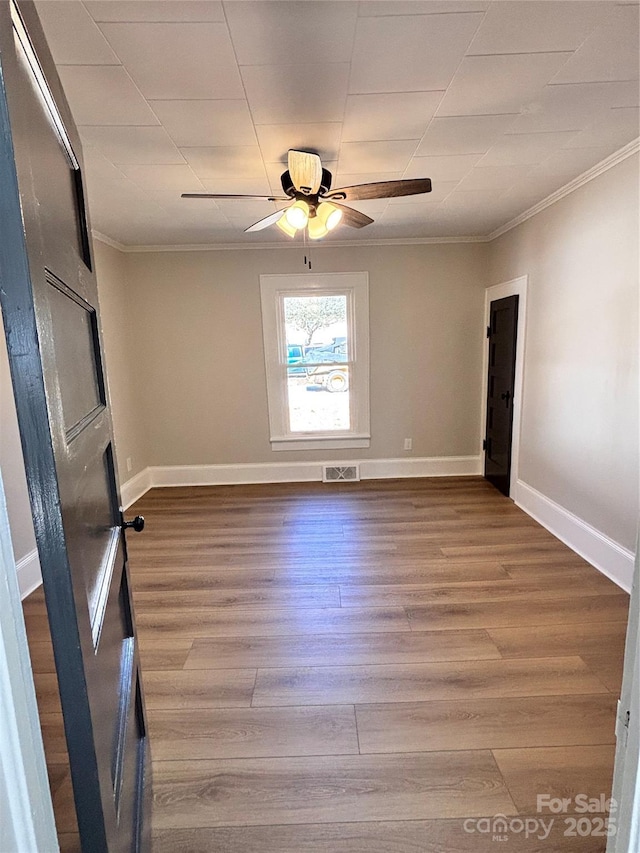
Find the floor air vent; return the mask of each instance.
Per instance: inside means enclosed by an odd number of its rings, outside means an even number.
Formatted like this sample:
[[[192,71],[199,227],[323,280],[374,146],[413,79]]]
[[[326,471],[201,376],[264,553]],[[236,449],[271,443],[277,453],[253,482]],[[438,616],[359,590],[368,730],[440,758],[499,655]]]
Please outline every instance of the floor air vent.
[[[334,465],[323,466],[323,482],[350,481],[360,481],[359,465],[354,465],[340,466]]]

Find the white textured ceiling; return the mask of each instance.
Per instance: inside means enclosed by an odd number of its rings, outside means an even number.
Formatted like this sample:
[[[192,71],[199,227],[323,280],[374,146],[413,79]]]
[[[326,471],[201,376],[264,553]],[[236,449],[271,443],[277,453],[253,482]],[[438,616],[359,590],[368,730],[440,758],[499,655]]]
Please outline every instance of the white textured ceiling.
[[[124,245],[146,245],[287,242],[276,228],[246,235],[243,229],[275,209],[272,202],[182,200],[180,192],[279,193],[288,147],[315,150],[334,175],[333,187],[406,177],[432,177],[432,194],[352,204],[376,220],[362,231],[340,226],[331,239],[347,240],[486,235],[639,136],[639,8],[636,2],[429,0],[353,2],[245,0],[41,0],[36,4],[83,142],[92,227]]]

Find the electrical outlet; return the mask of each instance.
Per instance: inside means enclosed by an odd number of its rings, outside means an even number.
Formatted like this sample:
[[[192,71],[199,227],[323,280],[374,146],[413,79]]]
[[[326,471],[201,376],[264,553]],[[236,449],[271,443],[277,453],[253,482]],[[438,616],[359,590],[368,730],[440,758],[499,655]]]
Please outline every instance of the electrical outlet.
[[[404,449],[405,451],[412,450],[412,439],[410,438],[405,438],[404,441]]]
[[[129,456],[126,460],[126,464],[127,472],[131,472],[132,468],[132,458],[130,457]]]

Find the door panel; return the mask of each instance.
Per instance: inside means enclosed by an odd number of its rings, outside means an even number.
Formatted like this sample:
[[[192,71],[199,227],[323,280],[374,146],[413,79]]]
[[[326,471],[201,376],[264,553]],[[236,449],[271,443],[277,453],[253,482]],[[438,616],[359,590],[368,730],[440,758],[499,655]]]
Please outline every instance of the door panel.
[[[489,356],[488,361],[485,466],[485,477],[505,495],[509,495],[510,484],[514,388],[518,307],[518,295],[493,301],[490,306],[490,323],[488,331]]]
[[[50,332],[58,370],[63,421],[67,440],[71,440],[81,429],[106,403],[99,353],[99,339],[96,314],[91,305],[83,299],[49,270],[45,270],[45,277],[51,288],[47,291],[51,326]]]
[[[0,215],[7,228],[0,251],[0,291],[12,375],[60,691],[82,849],[92,853],[148,850],[149,755],[134,614],[129,590],[126,543],[122,526],[109,405],[103,373],[96,283],[91,270],[91,253],[81,180],[79,143],[32,2],[20,3],[19,20],[8,2],[0,2],[0,61],[6,96],[0,90],[0,176],[3,188]],[[47,79],[44,84],[34,69],[33,47]],[[48,104],[45,86],[60,110],[55,116]]]

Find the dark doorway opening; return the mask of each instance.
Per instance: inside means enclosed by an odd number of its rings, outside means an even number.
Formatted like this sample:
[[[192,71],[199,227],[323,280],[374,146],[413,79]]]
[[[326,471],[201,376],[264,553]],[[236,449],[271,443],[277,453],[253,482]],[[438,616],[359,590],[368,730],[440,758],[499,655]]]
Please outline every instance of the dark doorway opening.
[[[485,454],[484,477],[505,495],[509,497],[510,487],[516,352],[519,295],[514,295],[491,302],[489,325],[487,331],[489,351],[488,360],[486,424],[486,431],[484,444]]]

